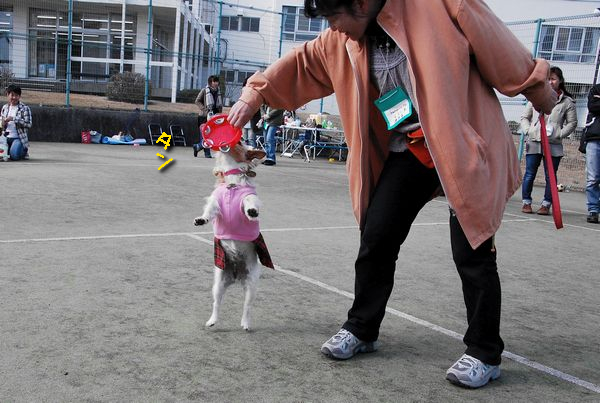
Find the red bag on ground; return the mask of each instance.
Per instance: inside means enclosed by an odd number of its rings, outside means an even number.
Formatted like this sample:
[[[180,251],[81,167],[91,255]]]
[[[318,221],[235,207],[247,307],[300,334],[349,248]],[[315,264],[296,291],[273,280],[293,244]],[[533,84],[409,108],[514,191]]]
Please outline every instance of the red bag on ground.
[[[91,143],[91,136],[90,131],[82,131],[81,134],[81,140],[83,144],[87,144]]]

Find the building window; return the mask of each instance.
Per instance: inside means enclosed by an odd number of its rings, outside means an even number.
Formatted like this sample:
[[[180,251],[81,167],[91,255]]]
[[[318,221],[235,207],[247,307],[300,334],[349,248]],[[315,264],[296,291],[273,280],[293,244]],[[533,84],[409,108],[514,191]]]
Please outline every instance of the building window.
[[[251,17],[235,16],[221,16],[221,30],[235,31],[246,32],[259,32],[260,22],[260,18]]]
[[[225,82],[228,83],[234,83],[235,81],[235,71],[233,70],[225,70],[223,74],[224,74]]]
[[[600,28],[584,27],[575,27],[548,25],[544,25],[540,31],[538,56],[551,61],[560,61],[580,63],[594,63],[596,59],[596,52],[600,35]]]
[[[327,20],[321,17],[315,18],[307,18],[304,14],[304,8],[289,6],[283,6],[283,39],[286,40],[303,42],[316,38],[320,32],[327,28],[328,26]]]
[[[123,28],[120,14],[76,12],[73,16],[72,32],[71,69],[74,79],[107,81],[109,73],[114,69],[109,68],[109,58],[120,60],[122,43],[124,60],[131,60],[135,59],[136,17],[132,15],[126,15]],[[29,22],[29,77],[55,78],[64,79],[66,75],[68,55],[68,15],[64,12],[58,12],[54,10],[30,9]],[[132,70],[128,67],[124,66],[125,71]],[[97,60],[106,58],[106,62]]]
[[[10,37],[12,33],[13,28],[12,15],[12,11],[0,11],[0,64],[10,64],[10,51],[11,45]]]
[[[246,79],[253,75],[255,71],[251,71],[229,70],[222,70],[222,75],[223,73],[225,83],[242,85]]]

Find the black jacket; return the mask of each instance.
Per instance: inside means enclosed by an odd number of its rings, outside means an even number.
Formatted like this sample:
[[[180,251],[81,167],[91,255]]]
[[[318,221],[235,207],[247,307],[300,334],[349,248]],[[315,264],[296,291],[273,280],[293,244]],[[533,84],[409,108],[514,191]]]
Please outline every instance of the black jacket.
[[[588,97],[588,104],[587,104],[589,113],[586,120],[585,141],[600,141],[600,84],[595,84],[590,90]],[[589,125],[594,118],[598,121],[593,124]]]

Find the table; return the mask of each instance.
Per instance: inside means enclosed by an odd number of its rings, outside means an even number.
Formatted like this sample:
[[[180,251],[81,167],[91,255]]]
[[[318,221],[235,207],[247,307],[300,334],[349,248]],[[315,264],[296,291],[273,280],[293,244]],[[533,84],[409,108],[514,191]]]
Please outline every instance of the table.
[[[343,130],[335,128],[305,128],[311,131],[311,140],[308,144],[304,145],[304,148],[307,160],[310,161],[310,152],[312,149],[313,157],[313,161],[324,149],[334,150],[338,150],[338,160],[342,161],[342,151],[347,151],[348,149],[345,137]]]

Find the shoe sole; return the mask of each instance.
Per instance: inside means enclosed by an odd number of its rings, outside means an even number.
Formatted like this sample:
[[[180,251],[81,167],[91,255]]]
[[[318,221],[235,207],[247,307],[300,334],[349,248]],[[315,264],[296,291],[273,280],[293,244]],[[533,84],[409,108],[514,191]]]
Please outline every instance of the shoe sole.
[[[360,353],[371,353],[377,351],[379,346],[377,342],[369,343],[364,345],[360,346],[355,350],[351,352],[347,355],[337,355],[328,348],[326,347],[322,347],[320,352],[329,358],[342,361],[347,360],[351,358]]]
[[[476,389],[482,387],[486,385],[490,382],[497,380],[501,376],[500,368],[495,369],[497,370],[492,371],[487,379],[481,383],[473,384],[467,384],[458,379],[453,373],[446,374],[446,379],[451,383],[458,386],[469,389]]]

